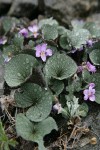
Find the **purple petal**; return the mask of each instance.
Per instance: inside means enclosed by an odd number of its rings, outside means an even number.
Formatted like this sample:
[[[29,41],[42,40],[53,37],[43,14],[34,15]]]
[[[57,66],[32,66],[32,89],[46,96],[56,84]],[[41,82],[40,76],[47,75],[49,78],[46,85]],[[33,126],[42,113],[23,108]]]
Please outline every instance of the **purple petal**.
[[[88,40],[86,43],[88,47],[92,47],[93,45],[93,41],[92,40]]]
[[[88,98],[88,95],[85,95],[84,98],[84,100],[88,100],[89,96]]]
[[[4,45],[7,41],[7,38],[6,37],[2,37],[0,40],[0,45]]]
[[[47,49],[46,52],[46,56],[52,56],[52,50],[51,49]]]
[[[38,32],[38,26],[36,25],[32,25],[34,26],[29,26],[28,29],[29,31],[35,33],[33,32]]]
[[[36,57],[40,57],[41,56],[41,52],[42,51],[38,50],[36,52]]]
[[[95,84],[93,83],[89,83],[89,87],[90,85],[93,89],[95,86]]]
[[[89,100],[91,101],[95,101],[95,95],[91,95],[93,96],[89,96]]]
[[[28,35],[28,30],[25,28],[24,28],[20,30],[19,33],[21,35],[25,37],[29,36]]]
[[[83,71],[83,67],[82,66],[78,66],[77,73],[78,71],[78,73]]]
[[[84,90],[83,93],[84,95],[88,95],[89,91],[88,89]]]
[[[44,63],[46,60],[46,55],[44,54],[45,55],[41,55],[41,59],[43,60]]]
[[[46,52],[47,44],[45,44],[45,43],[41,45],[41,51],[42,51]]]
[[[41,45],[40,44],[36,46],[35,49],[36,51],[39,50],[41,51]]]
[[[94,66],[89,62],[88,61],[86,65],[87,65],[88,72],[89,71],[93,73],[97,72],[96,71],[96,67]]]
[[[34,33],[33,32],[34,38],[38,38],[36,37],[40,34],[38,33]]]

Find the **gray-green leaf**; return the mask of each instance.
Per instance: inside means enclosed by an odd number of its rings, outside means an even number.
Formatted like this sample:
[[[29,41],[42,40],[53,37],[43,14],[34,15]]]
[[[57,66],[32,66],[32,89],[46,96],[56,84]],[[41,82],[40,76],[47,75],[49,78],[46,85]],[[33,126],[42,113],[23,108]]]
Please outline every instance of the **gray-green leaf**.
[[[18,55],[17,55],[10,60],[5,66],[5,75],[4,77],[6,81],[9,86],[14,87],[18,86],[23,83],[29,78],[32,73],[32,69],[38,65],[38,62],[37,61],[33,56],[25,54],[20,54]]]

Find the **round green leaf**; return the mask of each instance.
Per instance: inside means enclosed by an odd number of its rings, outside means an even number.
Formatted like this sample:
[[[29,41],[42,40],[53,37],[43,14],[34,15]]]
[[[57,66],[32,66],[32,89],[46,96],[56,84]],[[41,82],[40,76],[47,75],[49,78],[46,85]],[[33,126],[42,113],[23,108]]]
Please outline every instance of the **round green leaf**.
[[[70,57],[65,55],[66,54],[58,54],[58,53],[54,55],[50,58],[48,60],[45,66],[44,70],[45,74],[47,77],[47,78],[51,78],[52,77],[56,79],[61,80],[66,79],[73,75],[77,70],[77,66],[75,62]]]
[[[55,80],[55,79],[50,82],[50,87],[55,94],[55,95],[59,95],[63,90],[64,89],[64,85],[63,81],[57,80]]]
[[[16,18],[12,17],[4,17],[2,21],[4,30],[6,31],[4,32],[7,32],[13,27],[17,24],[19,24],[20,21]]]
[[[100,65],[100,49],[96,49],[92,51],[89,55],[90,58],[92,62],[96,65]]]
[[[44,39],[49,40],[53,40],[57,38],[58,36],[58,31],[56,26],[52,25],[50,25],[46,24],[45,26],[44,24],[42,31],[44,38]]]
[[[30,141],[37,142],[39,146],[39,150],[46,150],[43,144],[43,137],[47,134],[48,134],[54,129],[58,130],[56,129],[58,129],[56,123],[53,118],[49,117],[41,122],[37,123],[34,123],[30,122],[28,118],[22,114],[21,113],[17,115],[16,120],[16,126],[17,134],[26,140]]]
[[[43,89],[38,85],[31,83],[26,83],[26,84],[22,86],[21,91],[23,92],[18,92],[17,90],[14,96],[15,100],[16,100],[17,106],[24,108],[28,107],[32,105],[32,107],[30,107],[26,113],[27,116],[31,121],[38,122],[46,118],[50,113],[52,107],[53,95],[49,92]]]
[[[88,105],[86,103],[82,103],[78,108],[77,113],[79,116],[86,117],[89,110]]]
[[[52,25],[58,26],[58,22],[54,19],[52,17],[48,19],[43,19],[39,21],[39,25],[38,23],[39,28],[41,28],[45,25],[47,24]]]
[[[100,104],[100,88],[98,92],[96,89],[95,98],[96,98],[95,101],[96,103]]]
[[[5,77],[4,75],[5,80],[9,86],[14,87],[18,86],[23,83],[29,78],[32,73],[32,69],[38,65],[38,62],[37,61],[33,56],[25,54],[20,54],[18,55],[17,55],[10,60],[5,66]]]

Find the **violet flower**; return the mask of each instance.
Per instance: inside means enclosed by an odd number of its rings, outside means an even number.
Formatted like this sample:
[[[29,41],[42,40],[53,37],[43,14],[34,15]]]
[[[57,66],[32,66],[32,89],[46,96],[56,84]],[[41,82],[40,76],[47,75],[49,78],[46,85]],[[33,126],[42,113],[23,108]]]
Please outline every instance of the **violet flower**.
[[[25,39],[28,35],[28,30],[25,28],[24,28],[20,30],[19,33],[21,35],[25,37]]]
[[[87,70],[90,72],[95,73],[96,71],[96,67],[89,62],[87,62],[86,65]]]
[[[36,57],[41,57],[41,58],[43,61],[44,63],[46,60],[47,55],[48,56],[52,56],[52,50],[51,49],[47,49],[47,44],[40,44],[35,47],[36,51]]]
[[[56,103],[53,107],[53,109],[55,112],[56,110],[58,114],[61,113],[62,109],[62,107],[60,103]]]
[[[84,96],[84,100],[88,100],[89,99],[91,101],[95,101],[95,89],[92,88],[96,85],[94,83],[90,83],[89,85],[89,89],[84,90],[83,92]]]
[[[38,31],[39,29],[37,25],[32,25],[34,26],[30,26],[29,25],[28,30],[33,33],[34,38],[37,38],[38,34],[39,35]]]

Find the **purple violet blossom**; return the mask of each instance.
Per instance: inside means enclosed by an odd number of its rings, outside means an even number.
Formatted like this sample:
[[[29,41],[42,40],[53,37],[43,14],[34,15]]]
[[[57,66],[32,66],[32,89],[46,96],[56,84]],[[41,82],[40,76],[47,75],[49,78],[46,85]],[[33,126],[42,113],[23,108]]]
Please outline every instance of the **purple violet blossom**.
[[[84,96],[84,100],[88,100],[89,99],[91,101],[95,101],[95,89],[93,89],[93,83],[88,84],[91,85],[88,87],[90,88],[83,91]],[[94,85],[95,87],[95,84]]]
[[[29,36],[28,35],[28,30],[25,28],[24,28],[20,30],[19,33],[21,35],[25,37]]]
[[[28,30],[33,33],[34,38],[37,38],[38,34],[39,35],[38,31],[39,29],[37,25],[32,25],[34,26],[30,26],[29,25]]]
[[[89,72],[95,73],[96,71],[96,67],[93,65],[88,61],[86,64],[86,67]]]
[[[53,109],[55,112],[56,110],[58,114],[61,113],[62,109],[62,107],[60,103],[56,103],[53,107]]]
[[[47,44],[43,43],[43,44],[40,45],[40,44],[35,47],[36,51],[36,57],[41,57],[41,58],[43,61],[44,63],[46,60],[47,55],[48,56],[52,56],[52,50],[51,49],[47,49]]]

